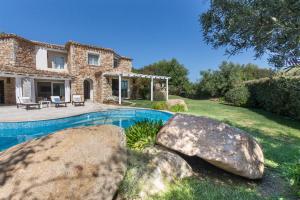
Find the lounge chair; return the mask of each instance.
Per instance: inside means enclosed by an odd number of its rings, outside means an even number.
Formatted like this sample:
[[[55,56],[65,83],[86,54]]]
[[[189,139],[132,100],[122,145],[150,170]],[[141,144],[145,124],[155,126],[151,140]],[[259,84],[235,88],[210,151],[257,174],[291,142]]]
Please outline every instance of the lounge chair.
[[[18,97],[19,102],[17,102],[17,108],[19,108],[21,106],[26,106],[24,107],[28,110],[33,107],[36,107],[40,109],[41,107],[42,106],[38,103],[32,102],[30,97]]]
[[[59,96],[51,96],[51,102],[56,105],[54,106],[57,107],[62,106],[67,107],[67,102],[63,101],[62,102]]]
[[[82,95],[73,95],[72,98],[72,104],[75,106],[79,106],[77,105],[81,106],[84,106],[85,103],[82,97]]]

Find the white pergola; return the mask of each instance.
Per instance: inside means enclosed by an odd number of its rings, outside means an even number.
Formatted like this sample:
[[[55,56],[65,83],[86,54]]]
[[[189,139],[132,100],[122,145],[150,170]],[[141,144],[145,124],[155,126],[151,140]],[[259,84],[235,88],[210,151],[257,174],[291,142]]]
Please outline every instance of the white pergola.
[[[169,91],[168,85],[168,81],[170,78],[171,77],[163,76],[149,75],[133,73],[128,73],[110,72],[106,72],[102,74],[104,75],[102,76],[118,77],[119,83],[119,104],[123,103],[122,102],[121,91],[121,87],[122,77],[129,78],[142,78],[151,79],[151,85],[150,89],[151,93],[151,101],[153,101],[153,96],[154,90],[153,92],[154,86],[154,79],[162,80],[166,80],[166,100],[168,100],[168,89]]]

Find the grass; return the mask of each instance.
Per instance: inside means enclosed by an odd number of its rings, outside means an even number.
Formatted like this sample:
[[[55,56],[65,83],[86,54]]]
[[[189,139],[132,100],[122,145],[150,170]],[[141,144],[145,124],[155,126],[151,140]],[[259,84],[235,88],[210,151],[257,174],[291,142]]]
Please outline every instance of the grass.
[[[165,193],[153,197],[150,199],[161,200],[188,200],[211,199],[234,200],[239,200],[243,199],[252,200],[262,200],[263,198],[258,195],[253,191],[241,187],[235,188],[228,186],[219,186],[207,180],[203,181],[199,181],[194,178],[188,178],[176,183],[171,185]]]
[[[265,157],[266,171],[267,176],[275,182],[265,186],[261,189],[259,185],[265,185],[264,180],[256,187],[257,190],[270,190],[270,192],[266,191],[257,191],[258,194],[268,194],[265,196],[271,196],[277,199],[281,197],[290,198],[296,198],[295,195],[298,192],[290,186],[291,175],[291,167],[300,160],[300,122],[295,120],[276,115],[257,109],[251,109],[232,106],[209,100],[195,100],[183,98],[186,102],[189,109],[187,113],[200,116],[207,116],[222,121],[246,131],[259,141],[263,148]],[[147,100],[134,100],[135,106],[141,107],[152,108],[153,103]],[[275,194],[272,189],[267,187],[280,187],[278,190],[275,188]],[[182,97],[172,96],[169,98],[180,98]],[[207,195],[207,199],[216,199],[214,198],[209,198]],[[279,177],[274,181],[275,177]],[[198,187],[202,187],[200,183]],[[179,185],[177,189],[181,188]],[[181,183],[184,185],[187,183]],[[241,199],[245,199],[242,196]],[[215,189],[213,191],[217,192]]]

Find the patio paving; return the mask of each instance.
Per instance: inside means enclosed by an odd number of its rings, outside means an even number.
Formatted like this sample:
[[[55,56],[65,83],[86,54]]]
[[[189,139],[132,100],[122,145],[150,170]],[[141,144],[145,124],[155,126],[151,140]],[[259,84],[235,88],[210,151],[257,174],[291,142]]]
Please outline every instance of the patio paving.
[[[90,103],[86,103],[85,106],[76,106],[76,107],[69,103],[67,107],[63,107],[55,108],[53,104],[51,107],[47,107],[39,109],[35,109],[27,110],[24,108],[19,108],[19,109],[15,106],[0,106],[0,122],[11,122],[28,121],[43,120],[59,118],[73,116],[90,112],[102,111],[111,108],[115,108],[119,106],[114,106],[102,104]]]

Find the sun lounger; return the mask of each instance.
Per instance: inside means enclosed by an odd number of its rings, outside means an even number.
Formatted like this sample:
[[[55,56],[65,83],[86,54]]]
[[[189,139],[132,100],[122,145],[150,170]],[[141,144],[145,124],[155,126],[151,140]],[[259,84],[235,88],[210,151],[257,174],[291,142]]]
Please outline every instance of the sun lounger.
[[[51,96],[51,102],[56,105],[54,106],[57,107],[62,106],[67,107],[67,102],[63,101],[62,102],[59,96]]]
[[[21,106],[26,106],[24,107],[28,110],[33,107],[36,107],[40,109],[41,108],[39,103],[32,102],[30,97],[18,97],[19,102],[17,102],[17,108],[19,108]]]
[[[82,95],[73,95],[72,100],[72,104],[75,106],[79,106],[77,105],[81,106],[84,106],[85,103],[82,97]]]

